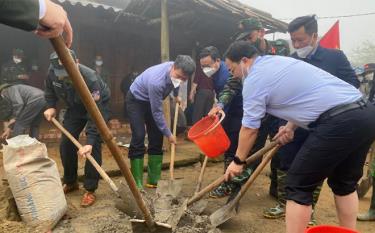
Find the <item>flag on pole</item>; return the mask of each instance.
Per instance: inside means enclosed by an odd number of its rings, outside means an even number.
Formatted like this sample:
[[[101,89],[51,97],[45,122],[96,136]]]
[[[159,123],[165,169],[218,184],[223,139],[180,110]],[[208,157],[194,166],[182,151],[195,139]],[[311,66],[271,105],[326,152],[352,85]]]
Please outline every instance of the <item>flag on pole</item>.
[[[325,48],[340,49],[340,36],[339,25],[339,21],[338,19],[335,23],[329,30],[320,40],[319,42],[321,46]]]

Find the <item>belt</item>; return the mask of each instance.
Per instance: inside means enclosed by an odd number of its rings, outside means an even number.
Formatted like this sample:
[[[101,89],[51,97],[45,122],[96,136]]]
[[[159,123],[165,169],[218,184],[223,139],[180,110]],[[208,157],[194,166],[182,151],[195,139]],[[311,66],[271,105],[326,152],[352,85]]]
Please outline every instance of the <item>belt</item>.
[[[361,98],[361,99],[352,103],[340,105],[332,108],[324,112],[319,116],[317,120],[309,124],[308,127],[311,128],[315,127],[317,124],[336,116],[346,112],[360,108],[365,108],[367,105],[367,101]]]

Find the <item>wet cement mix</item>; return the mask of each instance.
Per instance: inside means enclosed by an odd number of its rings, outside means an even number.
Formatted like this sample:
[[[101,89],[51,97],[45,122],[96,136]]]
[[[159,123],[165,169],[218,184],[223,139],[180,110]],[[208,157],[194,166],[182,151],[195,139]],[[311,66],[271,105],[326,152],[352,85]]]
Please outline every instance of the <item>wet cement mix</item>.
[[[83,188],[76,192],[71,193],[67,195],[69,209],[67,214],[57,225],[52,232],[57,233],[103,233],[101,232],[115,233],[132,232],[129,216],[123,212],[119,210],[118,205],[122,200],[115,197],[109,188],[102,181],[99,189],[106,189],[97,194],[97,201],[94,206],[87,208],[82,208],[79,206],[81,198],[84,192]],[[155,194],[155,190],[148,190],[143,196],[148,206],[152,208],[152,213],[156,221],[173,225],[173,233],[219,233],[219,229],[213,229],[210,223],[207,215],[199,215],[193,212],[186,207],[186,198],[159,197]],[[3,188],[1,188],[0,197],[0,232],[15,233],[29,233],[36,231],[28,227],[22,222],[9,221],[5,220],[7,201],[4,195]],[[129,197],[131,195],[129,190],[127,190]]]
[[[96,191],[97,201],[94,205],[88,208],[84,208],[80,207],[80,203],[84,190],[82,187],[77,191],[67,194],[67,198],[69,208],[67,216],[62,219],[52,232],[65,233],[118,233],[131,233],[130,217],[117,209],[115,201],[119,200],[104,181],[100,181],[98,190]],[[241,202],[239,214],[219,227],[223,233],[266,233],[270,232],[277,233],[281,233],[285,232],[285,226],[284,219],[270,220],[263,217],[262,212],[265,208],[270,207],[275,205],[275,201],[268,196],[269,178],[267,175],[267,169],[258,179],[250,191],[246,194],[245,199]],[[181,218],[174,233],[190,233],[201,232],[220,233],[219,229],[210,231],[210,224],[207,216],[225,204],[226,198],[222,199],[205,199],[209,201],[208,206],[201,216],[190,212],[193,208],[189,207]],[[335,205],[332,193],[325,183],[316,210],[316,216],[319,224],[338,225],[337,217],[335,211]],[[172,201],[178,205],[191,196],[196,184],[199,168],[192,166],[183,168],[176,169],[176,177],[184,177],[184,184],[181,193],[181,201]],[[5,221],[6,203],[7,202],[3,194],[4,190],[0,181],[0,232],[13,233],[23,233],[36,232],[28,228],[21,222],[15,222]],[[221,175],[223,171],[222,164],[216,164],[211,166],[207,169],[203,187],[215,178]],[[367,233],[374,232],[375,226],[375,222],[357,222],[358,232]],[[368,211],[371,195],[371,190],[364,198],[360,200],[360,212]],[[124,181],[123,177],[114,178],[115,183],[119,185],[119,181]],[[162,179],[168,179],[168,172],[163,172]],[[148,193],[155,193],[154,189],[147,189]],[[0,164],[2,164],[1,157],[0,155]]]

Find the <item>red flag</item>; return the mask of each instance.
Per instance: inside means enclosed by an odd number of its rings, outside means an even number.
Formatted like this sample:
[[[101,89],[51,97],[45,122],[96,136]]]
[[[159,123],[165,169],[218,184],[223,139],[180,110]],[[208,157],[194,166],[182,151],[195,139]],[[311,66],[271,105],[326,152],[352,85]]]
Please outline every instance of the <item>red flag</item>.
[[[339,21],[336,21],[335,23],[329,30],[320,40],[320,45],[325,48],[340,49],[340,36],[339,25]]]

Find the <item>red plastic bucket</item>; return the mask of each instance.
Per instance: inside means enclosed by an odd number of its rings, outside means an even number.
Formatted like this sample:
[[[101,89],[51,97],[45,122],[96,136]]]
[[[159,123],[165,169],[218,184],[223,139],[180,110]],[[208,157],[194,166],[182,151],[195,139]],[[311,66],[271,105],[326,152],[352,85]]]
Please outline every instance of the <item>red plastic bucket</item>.
[[[212,117],[207,116],[203,118],[195,124],[191,128],[188,133],[188,138],[194,142],[206,156],[213,158],[218,156],[224,153],[228,149],[230,145],[230,141],[220,123],[224,119],[225,115],[223,112],[221,117],[220,122],[218,116]]]
[[[360,233],[357,231],[353,230],[337,226],[321,225],[319,226],[317,226],[306,229],[305,233]]]

